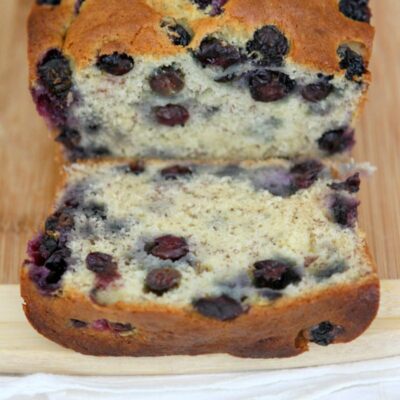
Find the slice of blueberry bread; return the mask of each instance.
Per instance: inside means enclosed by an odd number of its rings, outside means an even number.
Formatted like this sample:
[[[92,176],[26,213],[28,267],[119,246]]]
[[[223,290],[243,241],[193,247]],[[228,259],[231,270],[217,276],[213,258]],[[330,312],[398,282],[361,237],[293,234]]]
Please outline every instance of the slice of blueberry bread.
[[[365,330],[376,315],[379,299],[379,282],[362,233],[357,228],[357,208],[359,203],[355,196],[360,184],[360,176],[353,167],[336,167],[310,159],[295,162],[272,160],[268,162],[244,162],[234,165],[217,163],[152,161],[79,163],[67,168],[65,185],[52,215],[47,219],[41,232],[29,245],[29,257],[22,270],[22,291],[27,317],[39,332],[54,341],[83,353],[98,355],[130,355],[139,356],[181,354],[225,353],[245,357],[279,357],[292,356],[307,350],[309,342],[324,346],[353,340]]]
[[[101,156],[216,159],[236,160],[302,156],[330,155],[348,150],[354,145],[353,121],[360,104],[364,101],[370,78],[368,68],[374,31],[369,23],[371,15],[367,0],[85,0],[36,0],[29,21],[30,86],[38,110],[58,131],[57,141],[62,142],[71,160]]]

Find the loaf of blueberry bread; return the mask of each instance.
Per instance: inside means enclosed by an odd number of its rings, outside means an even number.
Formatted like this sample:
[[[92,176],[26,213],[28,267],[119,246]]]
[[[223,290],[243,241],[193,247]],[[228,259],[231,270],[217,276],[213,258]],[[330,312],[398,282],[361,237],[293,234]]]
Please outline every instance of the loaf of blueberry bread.
[[[357,227],[357,208],[359,203],[355,196],[360,184],[360,177],[355,165],[336,166],[311,159],[294,161],[242,162],[236,165],[219,163],[156,161],[112,161],[76,163],[66,169],[64,188],[59,196],[54,212],[48,217],[41,232],[29,245],[29,257],[22,270],[22,293],[26,315],[32,324],[41,334],[62,345],[86,354],[122,356],[156,356],[178,354],[228,353],[236,356],[260,358],[294,356],[307,350],[309,343],[323,346],[351,341],[365,330],[376,315],[379,299],[379,284],[373,261],[368,252],[364,237]]]
[[[69,0],[36,0],[29,21],[30,88],[38,110],[58,132],[57,141],[63,144],[71,160],[100,156],[216,159],[237,160],[303,156],[312,157],[346,152],[354,145],[354,119],[365,97],[370,79],[368,68],[374,31],[369,23],[371,16],[367,0]]]

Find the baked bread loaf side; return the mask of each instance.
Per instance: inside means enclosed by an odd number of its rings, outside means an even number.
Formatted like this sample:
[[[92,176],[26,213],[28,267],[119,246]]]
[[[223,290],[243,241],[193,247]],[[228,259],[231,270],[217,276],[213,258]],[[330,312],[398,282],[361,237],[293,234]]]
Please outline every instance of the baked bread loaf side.
[[[234,160],[327,155],[345,152],[354,145],[353,121],[365,97],[370,79],[368,68],[374,31],[369,23],[371,15],[367,0],[148,0],[37,0],[29,19],[30,86],[38,110],[58,131],[57,141],[62,142],[72,160],[102,156],[216,159]]]
[[[308,349],[308,344],[326,345],[353,340],[365,330],[376,315],[379,299],[379,281],[363,235],[357,227],[357,208],[360,202],[354,197],[359,188],[360,178],[355,165],[334,165],[309,159],[296,161],[243,162],[238,164],[160,161],[127,161],[74,164],[66,169],[64,188],[61,192],[54,211],[49,217],[40,233],[29,245],[29,257],[22,270],[22,294],[27,317],[38,331],[55,342],[86,354],[147,356],[152,355],[223,353],[244,357],[283,357],[296,355]]]

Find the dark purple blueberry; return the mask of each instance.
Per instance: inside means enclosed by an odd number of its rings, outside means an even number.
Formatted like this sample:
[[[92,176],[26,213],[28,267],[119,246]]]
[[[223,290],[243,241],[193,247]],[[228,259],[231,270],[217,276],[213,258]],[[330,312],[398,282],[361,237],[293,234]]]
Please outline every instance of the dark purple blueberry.
[[[109,322],[109,325],[112,331],[116,333],[123,333],[130,332],[134,330],[133,326],[129,323],[123,323],[113,322]]]
[[[83,212],[87,218],[95,218],[105,220],[107,219],[107,211],[105,205],[94,202],[89,202],[89,203],[83,206],[82,209]]]
[[[319,270],[314,273],[314,277],[319,281],[331,278],[334,275],[342,273],[348,270],[348,267],[343,263],[340,263],[331,265]]]
[[[367,71],[366,68],[363,57],[357,53],[347,46],[342,46],[337,50],[341,60],[339,64],[340,68],[346,70],[346,79],[352,81],[356,77],[361,77]]]
[[[284,58],[289,53],[289,44],[287,39],[277,27],[270,25],[263,27],[256,31],[252,40],[248,42],[246,48],[249,53],[256,58],[259,63],[266,66],[282,66]]]
[[[118,268],[117,263],[113,259],[111,255],[100,252],[93,252],[88,254],[86,258],[86,265],[88,269],[94,273],[99,276],[106,276],[115,275]]]
[[[143,161],[137,160],[136,161],[132,161],[128,166],[127,172],[131,173],[135,175],[139,175],[143,173],[145,170],[145,166]]]
[[[296,82],[287,75],[276,71],[264,70],[257,70],[250,74],[248,82],[251,95],[254,100],[262,102],[272,102],[280,100],[287,96],[291,92],[293,91],[296,86]]]
[[[226,69],[231,66],[241,62],[245,59],[240,52],[240,50],[224,41],[213,37],[206,37],[201,43],[199,49],[194,53],[194,57],[201,63],[203,67],[207,66],[220,67]]]
[[[210,16],[215,16],[220,15],[224,11],[222,7],[229,1],[227,0],[192,0],[192,2],[196,4],[198,8],[202,10],[206,10],[209,6],[210,8],[210,13],[209,11]]]
[[[151,89],[158,94],[162,96],[172,96],[182,91],[185,84],[184,79],[184,75],[182,71],[171,66],[164,66],[157,69],[150,77],[149,82]]]
[[[53,237],[46,234],[42,236],[41,242],[39,248],[39,253],[44,262],[45,261],[48,260],[51,255],[58,249],[58,245],[59,243],[57,239]]]
[[[189,250],[188,245],[185,239],[183,238],[171,235],[167,235],[156,238],[153,242],[146,244],[145,249],[147,253],[159,258],[163,260],[169,260],[176,261],[182,258],[188,254]]]
[[[223,295],[218,297],[211,297],[201,298],[193,302],[193,306],[196,310],[198,312],[204,316],[214,319],[222,321],[226,321],[235,319],[245,312],[245,310],[239,302],[232,298],[226,295]]]
[[[302,87],[300,92],[303,98],[310,102],[316,103],[321,101],[327,98],[332,92],[334,88],[332,84],[330,83],[328,79],[320,79],[319,81],[307,85]]]
[[[54,97],[60,99],[65,100],[72,87],[72,73],[69,62],[59,50],[53,49],[48,52],[38,66],[37,69],[40,84]]]
[[[180,105],[168,104],[165,106],[159,106],[152,108],[155,115],[157,122],[163,125],[172,127],[178,125],[184,126],[189,119],[190,115],[186,108]]]
[[[85,328],[89,325],[85,322],[80,320],[75,319],[71,319],[70,322],[73,328],[81,329],[83,328]]]
[[[76,0],[75,7],[75,13],[78,14],[82,5],[83,4],[85,0]]]
[[[67,98],[60,98],[53,95],[47,89],[42,86],[39,86],[32,89],[31,93],[37,109],[38,113],[43,117],[52,125],[58,127],[65,125],[67,118],[68,111]]]
[[[213,0],[191,0],[192,2],[196,4],[199,9],[204,10],[211,5],[212,1]]]
[[[370,22],[372,14],[369,5],[369,0],[340,0],[339,5],[339,10],[346,16],[354,20],[362,22]]]
[[[264,260],[255,263],[253,272],[254,284],[257,288],[268,288],[276,290],[281,290],[285,288],[289,285],[298,283],[301,279],[301,276],[295,270],[293,266],[281,261],[271,260]]]
[[[346,191],[350,193],[356,193],[360,190],[360,186],[361,182],[359,173],[357,173],[347,178],[344,182],[334,183],[327,185],[332,189],[338,191],[342,191],[340,190]]]
[[[134,66],[134,59],[130,56],[124,53],[115,52],[109,55],[104,55],[100,56],[96,64],[97,68],[107,73],[112,75],[119,76],[126,74],[132,70]]]
[[[174,165],[165,168],[160,171],[161,175],[164,179],[169,180],[176,180],[180,177],[183,177],[192,175],[192,170],[188,166],[178,165]]]
[[[62,232],[71,230],[74,226],[74,218],[71,211],[67,206],[57,211],[46,220],[45,227],[45,231],[56,232],[54,231]]]
[[[320,139],[318,139],[318,145],[321,150],[331,155],[344,152],[349,150],[353,147],[355,143],[354,135],[355,131],[351,128],[347,127],[343,128],[329,131],[324,133]]]
[[[212,0],[211,3],[211,7],[210,16],[216,16],[222,14],[224,11],[223,6],[229,1],[227,0]]]
[[[282,167],[275,167],[271,168],[262,168],[256,171],[253,181],[256,188],[267,190],[274,196],[288,197],[294,194],[296,190],[293,184],[292,176],[286,168]]]
[[[171,41],[174,45],[181,46],[185,47],[189,45],[192,39],[192,36],[182,25],[165,21],[161,22],[161,27],[166,28],[168,33],[168,36]]]
[[[29,270],[29,276],[30,280],[34,282],[39,290],[44,294],[50,294],[59,288],[59,282],[55,283],[51,283],[47,281],[47,279],[51,273],[48,269],[43,266],[38,266],[32,265]]]
[[[79,132],[75,129],[67,127],[63,127],[60,134],[59,134],[55,140],[60,143],[64,145],[65,148],[69,150],[73,150],[78,147],[81,141],[81,136]]]
[[[40,251],[40,247],[43,239],[43,235],[41,234],[36,237],[28,242],[27,251],[29,257],[29,261],[37,266],[39,266],[43,265],[45,261],[42,256]]]
[[[335,325],[328,321],[324,321],[319,324],[314,326],[310,328],[306,334],[306,337],[312,342],[317,344],[321,346],[327,346],[334,342],[337,336],[344,333],[344,327],[337,325]]]
[[[61,0],[36,0],[36,3],[39,5],[59,5],[61,2]]]
[[[295,188],[299,190],[302,189],[306,189],[312,186],[317,179],[324,168],[323,164],[317,160],[307,160],[293,166],[290,171]]]
[[[355,198],[337,194],[333,196],[331,208],[332,214],[335,222],[344,227],[353,228],[357,222],[358,214],[358,207],[361,203]]]
[[[152,292],[160,296],[172,289],[178,287],[181,280],[181,273],[177,270],[173,268],[158,268],[149,272],[146,277],[145,284],[147,289]]]
[[[59,283],[62,277],[66,271],[68,267],[67,259],[71,253],[69,249],[64,248],[53,253],[45,263],[44,267],[50,271],[46,279],[46,283],[51,285],[55,285]]]

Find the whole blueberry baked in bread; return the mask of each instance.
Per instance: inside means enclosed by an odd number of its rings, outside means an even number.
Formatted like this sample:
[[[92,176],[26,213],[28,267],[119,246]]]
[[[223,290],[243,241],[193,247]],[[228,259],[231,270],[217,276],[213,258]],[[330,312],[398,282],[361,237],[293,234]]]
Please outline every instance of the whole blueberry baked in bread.
[[[40,234],[29,244],[29,257],[22,270],[22,293],[26,315],[37,331],[56,342],[85,354],[148,356],[182,354],[227,353],[242,357],[288,357],[307,351],[309,343],[323,346],[351,341],[365,330],[376,315],[379,298],[379,284],[373,261],[368,252],[364,236],[357,227],[357,208],[359,203],[355,196],[360,184],[360,176],[355,165],[334,165],[311,159],[293,161],[243,162],[235,164],[149,160],[145,161],[112,161],[76,163],[66,169],[64,189],[60,193],[54,212],[47,219]]]
[[[370,79],[368,68],[374,31],[369,23],[371,16],[367,0],[69,0],[36,0],[29,21],[30,87],[39,112],[58,130],[57,140],[63,144],[70,160],[103,156],[245,160],[275,157],[318,156],[345,152],[354,145],[354,119],[365,97]]]

